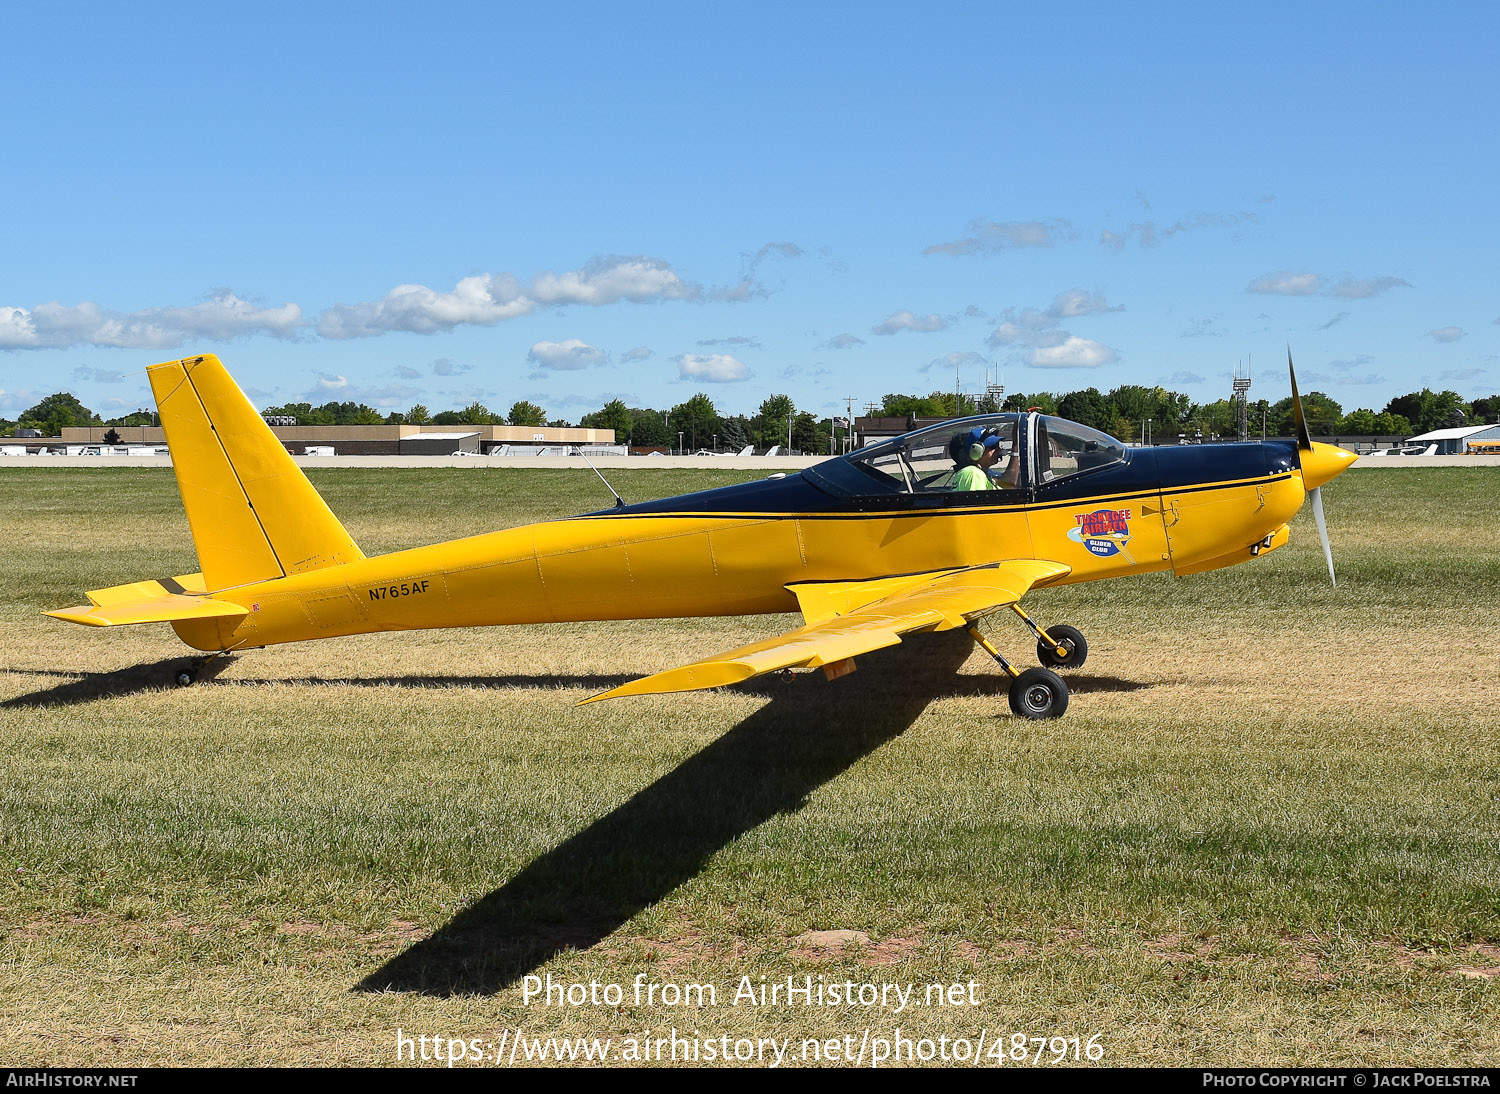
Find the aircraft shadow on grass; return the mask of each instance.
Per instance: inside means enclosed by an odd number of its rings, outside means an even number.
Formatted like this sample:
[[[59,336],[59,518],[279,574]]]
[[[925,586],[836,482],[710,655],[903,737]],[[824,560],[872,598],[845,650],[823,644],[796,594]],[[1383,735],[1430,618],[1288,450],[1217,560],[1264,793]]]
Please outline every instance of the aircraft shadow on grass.
[[[280,685],[417,688],[422,689],[465,688],[489,689],[530,688],[605,690],[637,678],[628,674],[510,674],[501,676],[408,674],[399,676],[351,677],[215,678],[234,661],[224,657],[200,669],[198,686],[246,687]],[[170,658],[111,671],[97,672],[50,669],[8,669],[0,664],[0,673],[58,679],[62,683],[0,701],[0,709],[58,708],[163,689],[183,663],[182,658]],[[1114,677],[1075,673],[1069,676],[1070,691],[1075,693],[1136,691],[1151,685]],[[998,673],[990,676],[954,676],[952,694],[988,694],[1005,696],[1010,682]],[[740,691],[772,698],[783,694],[787,686],[786,676],[750,679],[737,687]]]
[[[516,674],[496,676],[411,674],[377,677],[300,677],[213,679],[232,662],[225,657],[201,669],[197,686],[246,687],[280,685],[417,688],[422,689],[466,688],[492,689],[509,688],[578,688],[598,690],[612,688],[635,678],[630,675],[600,675]],[[0,702],[0,709],[62,707],[167,688],[184,659],[173,658],[109,672],[91,672],[0,668],[0,672],[63,679],[62,683]]]
[[[900,648],[866,654],[857,673],[822,686],[793,677],[764,677],[756,682],[771,701],[675,769],[559,845],[539,856],[500,886],[362,980],[355,990],[419,992],[432,995],[489,994],[508,988],[561,952],[592,947],[698,874],[713,854],[774,816],[799,809],[811,793],[911,726],[933,699],[954,694],[1005,694],[1006,680],[954,674],[974,649],[966,635],[953,632],[909,638]],[[1131,690],[1141,685],[1095,677],[1100,690]]]

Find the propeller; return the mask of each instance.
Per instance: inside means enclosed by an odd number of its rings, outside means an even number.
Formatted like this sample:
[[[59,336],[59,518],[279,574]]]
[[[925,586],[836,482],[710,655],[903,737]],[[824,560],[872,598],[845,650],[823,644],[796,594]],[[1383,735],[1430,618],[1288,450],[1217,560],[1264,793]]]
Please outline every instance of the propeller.
[[[1313,444],[1297,386],[1290,348],[1288,346],[1288,362],[1293,404],[1293,410],[1299,453],[1310,455],[1314,452]],[[1336,578],[1333,559],[1321,494],[1321,483],[1311,489],[1308,494],[1317,528],[1324,550],[1332,583],[1336,587]]]

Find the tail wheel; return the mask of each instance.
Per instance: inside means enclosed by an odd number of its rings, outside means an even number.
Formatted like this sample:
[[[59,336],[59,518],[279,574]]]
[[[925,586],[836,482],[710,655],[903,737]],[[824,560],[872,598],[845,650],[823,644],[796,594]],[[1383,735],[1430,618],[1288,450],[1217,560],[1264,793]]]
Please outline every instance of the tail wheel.
[[[188,667],[179,670],[175,675],[174,680],[177,687],[187,687],[193,685],[197,679],[197,673],[195,668]]]
[[[1018,717],[1029,719],[1048,719],[1061,717],[1068,707],[1069,693],[1066,683],[1057,675],[1046,668],[1033,668],[1021,672],[1012,682],[1009,694],[1009,703],[1013,713]]]
[[[1088,645],[1082,632],[1070,625],[1056,625],[1047,628],[1047,634],[1058,644],[1059,649],[1055,650],[1042,639],[1038,640],[1037,648],[1038,658],[1042,665],[1051,668],[1075,668],[1081,666],[1087,659]]]

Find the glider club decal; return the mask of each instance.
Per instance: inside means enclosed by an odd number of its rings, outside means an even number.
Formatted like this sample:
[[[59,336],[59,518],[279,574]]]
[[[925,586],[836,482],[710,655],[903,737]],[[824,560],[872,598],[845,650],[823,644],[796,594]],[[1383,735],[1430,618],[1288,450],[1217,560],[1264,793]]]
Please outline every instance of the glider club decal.
[[[1129,523],[1132,512],[1128,509],[1102,509],[1089,513],[1076,515],[1077,526],[1068,531],[1067,537],[1083,546],[1094,555],[1101,557],[1120,555],[1127,561],[1134,562],[1125,546],[1131,538]]]

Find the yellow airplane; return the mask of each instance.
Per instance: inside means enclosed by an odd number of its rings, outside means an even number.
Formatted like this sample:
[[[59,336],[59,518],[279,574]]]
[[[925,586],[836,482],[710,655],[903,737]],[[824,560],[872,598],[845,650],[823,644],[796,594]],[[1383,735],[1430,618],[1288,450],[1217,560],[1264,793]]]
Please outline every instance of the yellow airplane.
[[[627,683],[588,700],[724,686],[776,669],[821,667],[830,679],[853,670],[855,656],[899,643],[907,633],[965,628],[1011,678],[1009,706],[1021,718],[1056,718],[1066,710],[1069,689],[1053,669],[1083,665],[1087,640],[1071,626],[1040,627],[1018,603],[1031,588],[1155,571],[1191,574],[1242,563],[1285,544],[1289,521],[1309,494],[1333,575],[1319,488],[1354,462],[1354,453],[1310,440],[1292,373],[1298,441],[1132,449],[1092,428],[1041,413],[990,414],[930,427],[823,462],[797,473],[372,557],[363,554],[214,355],[202,355],[148,368],[202,572],[90,591],[88,605],[45,613],[92,627],[168,621],[185,644],[209,654],[176,675],[178,684],[191,684],[204,664],[223,654],[275,644],[380,631],[547,622],[801,612],[805,625],[785,634]],[[977,629],[976,620],[1009,607],[1034,634],[1042,667],[1018,670]]]

